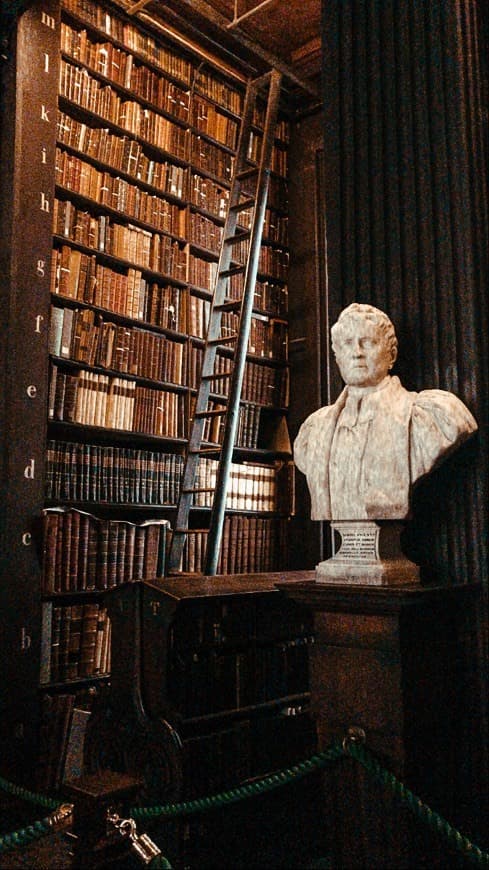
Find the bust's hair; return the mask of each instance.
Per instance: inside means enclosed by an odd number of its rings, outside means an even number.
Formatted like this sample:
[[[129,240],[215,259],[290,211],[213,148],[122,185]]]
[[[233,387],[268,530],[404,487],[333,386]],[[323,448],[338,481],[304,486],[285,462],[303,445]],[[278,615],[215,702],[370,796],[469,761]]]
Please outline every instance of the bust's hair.
[[[390,349],[392,353],[393,362],[396,360],[398,343],[393,324],[389,318],[385,313],[371,305],[360,303],[352,303],[340,313],[338,319],[331,329],[331,336],[333,349],[336,353],[337,346],[344,331],[344,327],[347,321],[361,318],[374,324]]]

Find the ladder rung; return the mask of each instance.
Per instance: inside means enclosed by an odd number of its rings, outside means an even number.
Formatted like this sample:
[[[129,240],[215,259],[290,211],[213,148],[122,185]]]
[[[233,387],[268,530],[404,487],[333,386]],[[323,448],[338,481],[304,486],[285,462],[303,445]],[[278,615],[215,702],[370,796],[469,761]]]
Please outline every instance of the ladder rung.
[[[255,204],[255,199],[251,198],[230,207],[230,211],[235,212],[239,212],[247,210],[248,208],[252,208]]]
[[[208,339],[208,345],[219,345],[228,343],[232,343],[236,341],[239,336],[235,333],[231,334],[231,335],[214,339]]]
[[[239,300],[230,300],[220,304],[214,306],[214,311],[222,311],[220,312],[238,310],[241,306],[242,302],[240,298]]]
[[[227,412],[227,408],[221,409],[211,409],[203,411],[196,411],[193,415],[195,419],[204,419],[213,417],[224,416]]]
[[[240,171],[236,176],[240,181],[249,178],[253,177],[253,175],[257,174],[259,169],[258,165],[257,165],[250,168]]]
[[[219,272],[219,278],[225,278],[230,277],[237,274],[243,274],[245,270],[245,265],[239,265]]]
[[[186,494],[196,494],[203,493],[214,492],[215,488],[216,487],[203,487],[199,488],[194,488],[182,489],[182,492]]]
[[[202,374],[202,379],[209,380],[224,380],[232,375],[232,371],[230,369],[229,371],[217,373],[206,374]]]
[[[192,455],[203,455],[212,454],[214,455],[221,452],[221,445],[216,445],[213,447],[202,447],[188,451]]]
[[[250,238],[251,234],[251,230],[242,230],[244,231],[237,232],[234,236],[230,236],[225,239],[224,242],[229,245],[237,244],[241,242]]]

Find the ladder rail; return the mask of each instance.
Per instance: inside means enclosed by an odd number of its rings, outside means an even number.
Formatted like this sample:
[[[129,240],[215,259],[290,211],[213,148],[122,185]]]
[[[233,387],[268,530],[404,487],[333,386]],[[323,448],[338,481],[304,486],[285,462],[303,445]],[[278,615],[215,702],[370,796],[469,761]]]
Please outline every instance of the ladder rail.
[[[218,469],[206,551],[204,571],[205,575],[216,575],[223,528],[230,471],[239,418],[240,401],[250,332],[255,286],[259,262],[261,241],[265,217],[270,175],[271,154],[277,113],[281,75],[272,71],[257,187],[256,202],[254,212],[249,255],[247,263],[240,319],[240,326],[229,398],[229,408]]]
[[[270,175],[271,156],[279,102],[281,74],[274,70],[248,84],[237,151],[235,168],[221,244],[214,288],[210,304],[200,379],[195,400],[194,410],[169,556],[169,573],[180,570],[184,547],[188,534],[188,520],[193,497],[200,458],[204,453],[218,455],[219,459],[205,557],[204,574],[211,575],[216,574],[222,536],[229,479],[238,426],[241,394],[252,318],[255,284],[258,270]],[[226,291],[229,277],[235,271],[245,273],[241,300],[236,300],[235,305],[239,310],[239,322],[230,372],[230,387],[225,410],[217,412],[208,408],[213,376],[220,376],[214,370],[218,345],[225,341],[220,334],[223,310],[232,306],[226,300]],[[249,170],[248,148],[249,134],[253,120],[253,112],[259,90],[265,82],[268,87],[268,99],[260,158],[257,166]],[[245,234],[238,230],[238,213],[253,202],[246,263],[241,267],[232,266],[232,246],[239,243]],[[224,423],[222,444],[212,448],[202,448],[206,419],[223,415]],[[242,190],[242,181],[252,175],[256,177],[255,195]],[[242,196],[249,197],[243,204]]]

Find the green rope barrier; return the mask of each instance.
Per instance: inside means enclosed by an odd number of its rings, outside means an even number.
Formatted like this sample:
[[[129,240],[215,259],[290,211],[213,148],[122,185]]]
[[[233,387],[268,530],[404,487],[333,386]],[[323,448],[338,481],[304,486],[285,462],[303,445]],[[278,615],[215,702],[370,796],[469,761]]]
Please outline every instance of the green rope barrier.
[[[159,817],[173,817],[207,811],[268,792],[292,782],[324,767],[327,763],[349,755],[361,764],[376,779],[391,789],[400,799],[404,801],[412,812],[439,834],[444,836],[450,845],[470,860],[482,867],[489,867],[489,853],[483,851],[436,813],[372,756],[364,745],[365,734],[358,729],[351,729],[342,742],[335,742],[327,749],[302,762],[268,775],[259,780],[213,795],[189,801],[174,802],[152,807],[132,807],[129,812],[131,819],[153,819]],[[53,831],[53,815],[10,834],[0,836],[0,853],[25,845]],[[58,811],[57,815],[61,818],[71,811],[71,805],[59,806],[56,801],[15,785],[0,777],[0,787],[11,794]],[[150,870],[172,870],[171,865],[163,855],[159,854],[149,863]]]
[[[196,813],[222,807],[228,804],[265,793],[292,782],[307,775],[313,771],[322,767],[328,762],[336,760],[346,754],[340,742],[332,744],[329,748],[305,761],[288,768],[278,771],[252,783],[248,783],[230,790],[206,797],[178,803],[168,803],[163,805],[151,807],[132,807],[129,812],[131,817],[135,819],[143,819],[161,817],[172,817]]]
[[[148,870],[172,870],[172,866],[166,857],[160,854],[151,860],[148,866]]]
[[[30,791],[18,785],[12,783],[0,776],[0,788],[4,791],[12,795],[20,798],[29,802],[37,804],[48,809],[55,810],[59,805],[59,800],[55,800],[35,792]]]
[[[380,764],[368,751],[365,746],[356,741],[348,742],[346,751],[357,761],[376,779],[386,785],[401,799],[406,803],[410,810],[434,830],[445,837],[448,843],[467,858],[482,867],[489,867],[489,853],[482,850],[435,812],[392,774],[384,768]]]
[[[49,833],[53,831],[52,825],[49,816],[14,832],[0,836],[0,854],[19,848],[45,836]]]

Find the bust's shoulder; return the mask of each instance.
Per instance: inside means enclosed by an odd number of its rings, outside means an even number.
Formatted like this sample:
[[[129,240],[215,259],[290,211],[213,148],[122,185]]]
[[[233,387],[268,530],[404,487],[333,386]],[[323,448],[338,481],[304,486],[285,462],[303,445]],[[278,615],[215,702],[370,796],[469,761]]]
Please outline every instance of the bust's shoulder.
[[[456,429],[464,431],[469,434],[477,430],[477,424],[472,414],[463,402],[453,393],[438,389],[432,389],[419,392],[416,397],[414,409],[414,418],[418,421],[429,418],[434,423],[444,430],[451,430]]]

